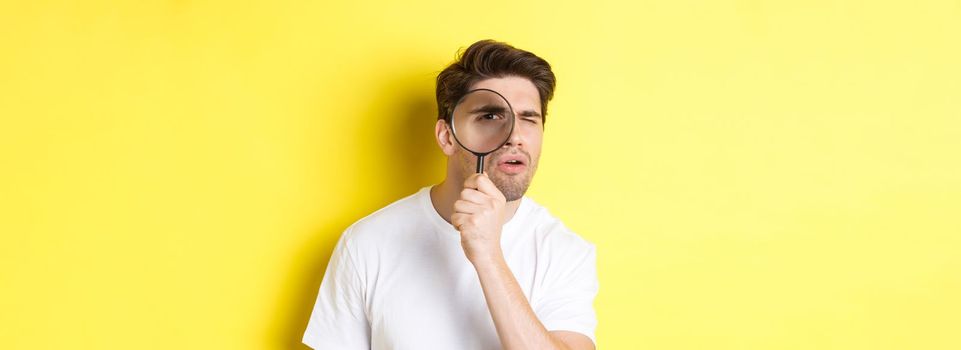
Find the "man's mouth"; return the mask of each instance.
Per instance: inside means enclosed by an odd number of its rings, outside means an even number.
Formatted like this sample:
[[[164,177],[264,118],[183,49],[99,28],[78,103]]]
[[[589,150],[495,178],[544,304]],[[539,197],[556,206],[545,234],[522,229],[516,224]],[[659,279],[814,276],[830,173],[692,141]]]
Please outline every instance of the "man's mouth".
[[[516,155],[506,155],[499,158],[497,165],[497,169],[505,173],[510,174],[517,174],[523,172],[526,168],[526,164],[525,159],[522,155],[518,154]]]

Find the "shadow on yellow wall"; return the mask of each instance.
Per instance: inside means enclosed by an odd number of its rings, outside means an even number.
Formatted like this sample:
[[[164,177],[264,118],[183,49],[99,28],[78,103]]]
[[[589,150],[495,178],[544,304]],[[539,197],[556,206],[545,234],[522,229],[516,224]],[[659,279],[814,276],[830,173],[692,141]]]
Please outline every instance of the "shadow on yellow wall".
[[[353,166],[360,168],[363,176],[345,185],[359,188],[380,187],[380,191],[360,190],[356,191],[375,195],[366,197],[345,215],[323,218],[323,223],[298,250],[277,306],[276,318],[271,322],[270,347],[287,348],[307,347],[300,343],[332,251],[343,230],[362,217],[429,184],[431,180],[442,176],[443,158],[432,135],[436,118],[436,107],[431,82],[422,74],[396,77],[380,88],[372,91],[369,105],[365,111],[344,118],[354,118],[361,124],[357,134],[349,138],[358,144],[344,145],[344,149],[330,151],[350,151],[359,153]],[[383,140],[374,146],[362,143],[370,140]],[[316,198],[321,202],[331,198]]]

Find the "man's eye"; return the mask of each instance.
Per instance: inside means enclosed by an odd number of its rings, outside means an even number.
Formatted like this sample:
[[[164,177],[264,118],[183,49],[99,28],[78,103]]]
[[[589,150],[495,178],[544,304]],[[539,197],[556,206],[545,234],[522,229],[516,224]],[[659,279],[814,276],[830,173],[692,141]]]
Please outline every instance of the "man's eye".
[[[500,116],[496,114],[492,113],[488,113],[481,116],[480,117],[481,119],[488,120],[493,120],[500,119]]]
[[[533,118],[525,118],[525,120],[529,122],[534,124],[538,124],[539,123],[539,119]]]

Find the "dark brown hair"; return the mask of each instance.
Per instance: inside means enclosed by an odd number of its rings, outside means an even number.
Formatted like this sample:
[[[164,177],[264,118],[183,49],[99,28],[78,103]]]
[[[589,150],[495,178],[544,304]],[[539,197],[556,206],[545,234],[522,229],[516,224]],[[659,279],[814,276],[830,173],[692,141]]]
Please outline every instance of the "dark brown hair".
[[[456,102],[465,94],[472,85],[482,80],[510,76],[517,76],[530,80],[537,89],[539,94],[543,121],[546,122],[547,104],[552,98],[556,83],[556,79],[548,62],[532,53],[516,48],[505,43],[487,39],[478,41],[459,53],[456,61],[439,73],[436,83],[436,96],[438,111],[438,119],[448,120],[451,110]]]

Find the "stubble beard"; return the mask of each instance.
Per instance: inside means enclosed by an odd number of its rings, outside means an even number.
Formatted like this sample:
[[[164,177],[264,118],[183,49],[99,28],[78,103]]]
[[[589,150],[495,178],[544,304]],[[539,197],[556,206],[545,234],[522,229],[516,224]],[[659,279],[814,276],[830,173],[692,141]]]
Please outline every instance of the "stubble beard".
[[[530,185],[533,175],[536,171],[537,167],[537,161],[533,159],[529,159],[530,163],[526,163],[526,168],[524,172],[512,175],[505,174],[496,169],[497,163],[492,160],[507,152],[495,152],[485,157],[484,171],[487,173],[492,182],[502,193],[508,202],[517,200],[523,197]],[[467,151],[461,151],[461,158],[462,170],[465,177],[475,173],[476,167],[477,157]]]

